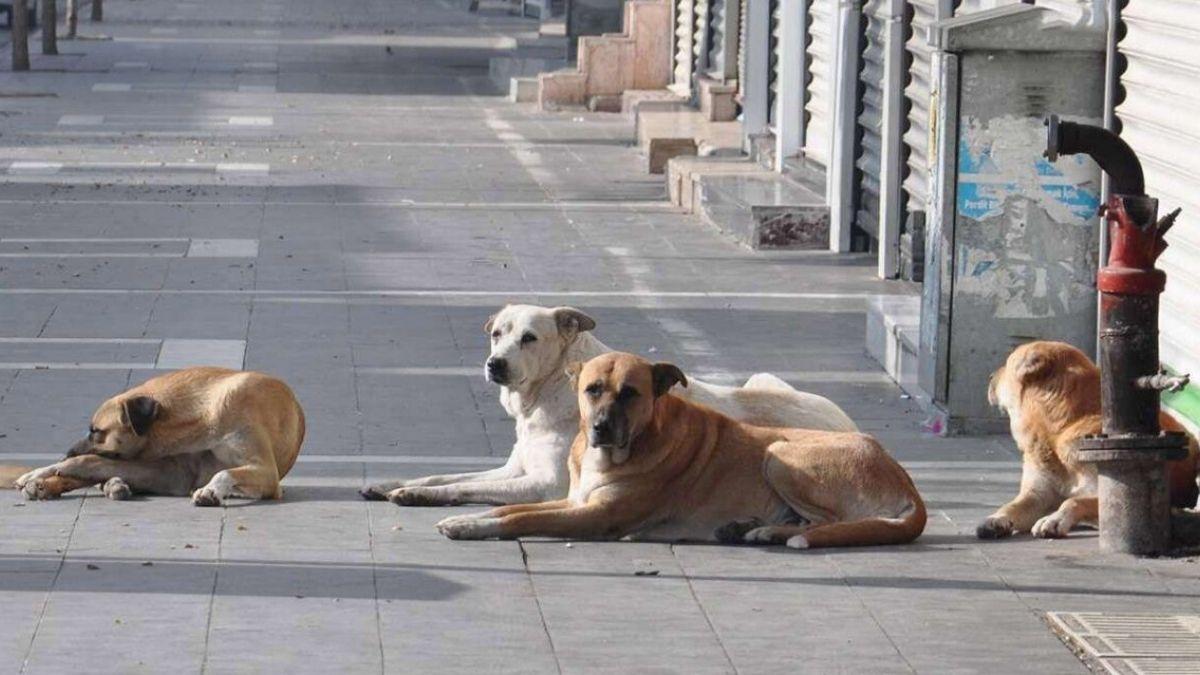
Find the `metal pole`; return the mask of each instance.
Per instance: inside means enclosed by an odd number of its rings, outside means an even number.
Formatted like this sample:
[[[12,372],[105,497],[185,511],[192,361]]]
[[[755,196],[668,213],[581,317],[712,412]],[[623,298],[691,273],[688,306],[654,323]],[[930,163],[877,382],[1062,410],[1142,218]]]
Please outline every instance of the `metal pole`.
[[[103,0],[92,0],[91,9],[91,15],[90,17],[92,22],[102,22],[103,18]]]
[[[41,19],[42,29],[42,54],[47,55],[57,55],[57,0],[40,0]]]
[[[30,67],[28,44],[29,18],[26,0],[12,0],[11,7],[11,32],[12,52],[11,67],[12,71],[28,71]]]
[[[66,0],[66,39],[75,39],[77,34],[78,14],[78,0]]]

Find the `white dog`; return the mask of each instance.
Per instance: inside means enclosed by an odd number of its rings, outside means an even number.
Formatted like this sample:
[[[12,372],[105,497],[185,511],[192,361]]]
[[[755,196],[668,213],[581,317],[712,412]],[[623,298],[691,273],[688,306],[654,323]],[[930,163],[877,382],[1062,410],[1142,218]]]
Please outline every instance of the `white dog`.
[[[568,307],[549,308],[527,305],[508,305],[488,320],[484,327],[491,340],[491,353],[484,366],[487,379],[501,386],[500,403],[516,421],[516,442],[505,465],[488,471],[434,476],[386,483],[365,488],[360,492],[365,499],[387,499],[399,505],[450,505],[472,503],[500,505],[541,502],[566,497],[569,485],[567,462],[571,445],[579,430],[579,413],[576,393],[566,373],[567,366],[612,351],[589,332],[597,324],[580,310]],[[739,420],[756,425],[840,431],[858,430],[853,421],[835,404],[824,397],[797,391],[773,374],[752,375],[743,388],[714,385],[691,379],[679,395],[710,407]]]

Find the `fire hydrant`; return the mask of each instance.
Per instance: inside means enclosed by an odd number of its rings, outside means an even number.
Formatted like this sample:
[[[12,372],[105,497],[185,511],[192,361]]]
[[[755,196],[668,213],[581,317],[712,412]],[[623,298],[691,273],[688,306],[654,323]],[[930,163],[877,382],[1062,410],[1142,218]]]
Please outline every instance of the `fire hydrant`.
[[[1100,546],[1102,550],[1154,556],[1170,548],[1170,508],[1166,462],[1187,456],[1187,439],[1183,434],[1162,432],[1158,420],[1161,390],[1182,388],[1188,377],[1169,376],[1160,369],[1158,341],[1159,296],[1165,288],[1166,274],[1154,266],[1158,257],[1168,246],[1162,237],[1173,224],[1179,210],[1158,221],[1158,200],[1145,195],[1143,171],[1134,151],[1116,135],[1100,127],[1060,121],[1056,116],[1049,116],[1046,158],[1054,162],[1059,155],[1088,153],[1110,177],[1110,197],[1102,209],[1109,235],[1110,249],[1107,264],[1098,272],[1097,287],[1100,292],[1099,365],[1101,373],[1102,433],[1079,442],[1077,450],[1080,461],[1096,464],[1098,476]]]

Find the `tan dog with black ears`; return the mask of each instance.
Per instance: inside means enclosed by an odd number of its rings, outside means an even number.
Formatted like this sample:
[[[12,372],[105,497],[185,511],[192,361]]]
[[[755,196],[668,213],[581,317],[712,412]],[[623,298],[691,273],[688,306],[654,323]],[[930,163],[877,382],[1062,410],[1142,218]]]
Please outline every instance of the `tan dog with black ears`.
[[[103,483],[104,494],[113,499],[125,499],[135,493],[190,496],[196,506],[219,506],[229,497],[255,499],[282,498],[281,478],[293,467],[305,434],[305,416],[288,385],[266,374],[197,366],[151,379],[104,402],[93,414],[87,436],[72,447],[63,461],[23,474],[14,483],[30,499],[54,499],[66,491]]]
[[[610,353],[570,367],[580,407],[580,427],[570,453],[570,493],[565,500],[500,507],[484,513],[443,519],[436,527],[450,539],[508,538],[538,536],[590,539],[632,538],[641,540],[781,544],[796,548],[898,544],[914,541],[926,524],[926,507],[908,475],[872,437],[860,433],[757,427],[740,423],[711,409],[667,393],[673,385],[687,380],[675,365],[649,362],[632,354]]]
[[[1004,538],[1018,532],[1031,532],[1035,537],[1064,538],[1076,524],[1098,524],[1097,478],[1095,466],[1076,461],[1074,444],[1081,438],[1101,432],[1100,370],[1081,350],[1063,342],[1037,341],[1018,346],[991,378],[988,394],[991,403],[1004,409],[1009,416],[1012,436],[1024,458],[1019,495],[987,518],[977,527],[977,536],[984,539]],[[1168,464],[1171,505],[1191,508],[1197,501],[1197,444],[1193,437],[1188,458]],[[1163,430],[1183,431],[1182,426],[1166,413],[1160,413],[1159,420]]]

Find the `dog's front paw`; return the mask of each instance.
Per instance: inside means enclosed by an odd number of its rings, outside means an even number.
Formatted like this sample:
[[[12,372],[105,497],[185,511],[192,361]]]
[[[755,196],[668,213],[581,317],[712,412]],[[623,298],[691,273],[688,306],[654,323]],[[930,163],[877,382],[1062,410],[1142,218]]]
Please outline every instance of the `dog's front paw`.
[[[448,538],[458,540],[477,540],[496,535],[495,527],[499,520],[495,518],[483,518],[475,516],[455,516],[444,519],[436,524],[438,531]]]
[[[999,539],[1008,537],[1012,535],[1014,531],[1014,524],[1010,518],[1002,516],[990,516],[977,526],[976,534],[979,539]]]
[[[192,495],[192,501],[195,506],[208,507],[221,506],[222,502],[215,490],[209,487],[203,487],[194,491]]]
[[[379,485],[367,486],[359,489],[359,494],[363,499],[373,501],[383,501],[388,499],[389,488],[385,485]]]
[[[1031,531],[1034,537],[1053,539],[1063,538],[1067,537],[1072,527],[1072,523],[1057,513],[1054,513],[1043,517],[1036,522]]]
[[[408,487],[393,490],[387,493],[387,499],[393,503],[402,506],[430,506],[455,505],[460,502],[452,499],[439,498],[436,492],[428,488],[416,487]]]
[[[129,499],[132,495],[132,491],[129,485],[120,477],[113,477],[104,483],[102,488],[103,492],[108,499],[116,501],[121,501]]]
[[[56,465],[44,467],[28,472],[17,479],[14,483],[14,487],[22,492],[26,500],[44,500],[55,499],[60,496],[60,492],[50,489],[47,479],[57,475]]]

